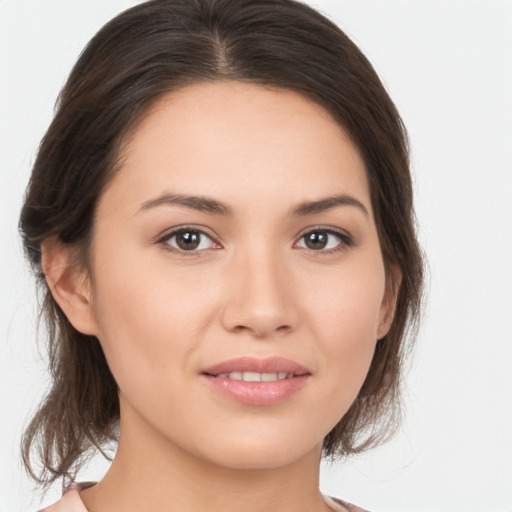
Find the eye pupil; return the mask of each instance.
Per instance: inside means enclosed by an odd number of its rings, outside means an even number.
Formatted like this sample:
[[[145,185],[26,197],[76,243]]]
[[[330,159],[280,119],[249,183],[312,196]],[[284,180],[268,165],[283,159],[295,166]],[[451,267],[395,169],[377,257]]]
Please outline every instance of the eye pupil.
[[[306,246],[310,249],[316,250],[325,248],[327,244],[328,240],[328,234],[325,232],[319,231],[309,233],[305,237],[305,242]]]
[[[176,234],[176,243],[180,249],[185,250],[193,250],[197,248],[200,244],[200,233],[193,231],[184,231]]]

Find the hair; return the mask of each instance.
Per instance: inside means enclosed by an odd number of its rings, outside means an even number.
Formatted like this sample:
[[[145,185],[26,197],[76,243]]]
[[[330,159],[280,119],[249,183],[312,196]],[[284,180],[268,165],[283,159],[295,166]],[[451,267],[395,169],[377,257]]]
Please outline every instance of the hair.
[[[91,239],[96,205],[104,187],[118,170],[124,142],[146,113],[163,95],[197,82],[236,81],[292,90],[325,107],[354,141],[364,159],[389,292],[397,293],[395,316],[388,334],[378,342],[368,375],[354,403],[324,440],[325,456],[356,454],[386,439],[395,431],[400,409],[400,389],[404,359],[411,344],[421,307],[423,272],[422,256],[416,237],[407,135],[399,114],[373,68],[358,48],[337,26],[309,6],[293,0],[151,0],[127,10],[106,24],[85,47],[59,97],[54,118],[40,145],[20,217],[20,231],[42,295],[41,313],[47,323],[49,364],[52,382],[48,393],[26,429],[22,441],[22,458],[27,470],[40,486],[47,488],[59,477],[73,481],[78,471],[96,449],[102,450],[118,437],[119,404],[117,386],[97,338],[76,331],[52,297],[41,267],[41,243],[51,236],[76,249],[87,268],[87,249]],[[392,269],[399,269],[400,283]],[[34,454],[40,466],[36,473]]]

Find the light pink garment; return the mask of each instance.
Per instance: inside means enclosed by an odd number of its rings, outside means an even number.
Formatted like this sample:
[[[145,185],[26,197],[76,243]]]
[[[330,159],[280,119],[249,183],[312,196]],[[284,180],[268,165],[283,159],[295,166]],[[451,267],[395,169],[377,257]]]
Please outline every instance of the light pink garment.
[[[80,491],[94,485],[94,482],[88,482],[86,483],[74,484],[67,489],[61,499],[56,503],[40,511],[41,512],[87,512],[87,511],[80,497]],[[327,505],[335,512],[367,512],[367,511],[338,499],[326,497],[325,498]]]
[[[41,512],[87,512],[87,511],[80,497],[80,491],[89,487],[95,484],[95,482],[88,482],[84,483],[76,483],[72,485],[67,489],[65,491],[61,499],[54,504],[40,511]]]

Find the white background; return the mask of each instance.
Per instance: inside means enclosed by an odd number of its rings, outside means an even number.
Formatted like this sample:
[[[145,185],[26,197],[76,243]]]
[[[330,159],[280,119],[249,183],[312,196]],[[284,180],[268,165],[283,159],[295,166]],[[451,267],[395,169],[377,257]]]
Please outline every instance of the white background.
[[[355,460],[322,470],[322,490],[379,512],[512,512],[512,109],[512,0],[315,0],[311,2],[333,19],[357,42],[375,66],[401,112],[411,136],[420,236],[430,264],[429,302],[406,388],[406,421],[396,441]],[[41,396],[47,380],[35,343],[36,304],[31,278],[23,259],[17,233],[17,217],[36,148],[51,118],[54,100],[81,49],[106,20],[138,2],[126,0],[0,0],[0,224],[2,249],[0,253],[0,512],[37,510],[39,502],[20,466],[18,448],[22,425]],[[100,461],[83,474],[82,479],[98,479],[106,467]],[[56,500],[60,490],[55,488],[46,496],[45,505]]]

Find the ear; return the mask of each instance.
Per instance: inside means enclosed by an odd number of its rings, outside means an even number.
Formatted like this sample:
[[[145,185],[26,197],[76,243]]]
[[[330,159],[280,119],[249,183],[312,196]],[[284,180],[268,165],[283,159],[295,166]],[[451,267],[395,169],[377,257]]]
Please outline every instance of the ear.
[[[378,330],[377,331],[377,339],[380,339],[387,335],[392,325],[395,314],[398,295],[400,289],[402,278],[402,273],[398,266],[392,266],[386,279],[386,289],[381,307]]]
[[[84,334],[91,335],[96,335],[97,329],[92,306],[92,292],[86,270],[76,261],[76,248],[58,241],[56,237],[51,237],[43,241],[41,248],[42,252],[42,269],[53,297],[75,329]]]

